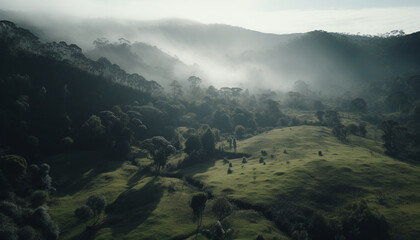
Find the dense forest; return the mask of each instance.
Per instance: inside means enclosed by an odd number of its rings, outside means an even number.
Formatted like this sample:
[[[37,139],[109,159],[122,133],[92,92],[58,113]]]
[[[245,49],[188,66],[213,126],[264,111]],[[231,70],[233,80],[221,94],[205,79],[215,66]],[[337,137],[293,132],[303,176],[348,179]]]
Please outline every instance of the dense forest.
[[[282,71],[298,69],[308,75],[321,71],[316,82],[294,81],[290,91],[275,89],[250,89],[228,86],[218,88],[206,84],[198,74],[176,80],[168,80],[162,84],[147,80],[139,74],[127,72],[101,55],[121,45],[102,42],[89,55],[99,57],[97,61],[87,58],[78,46],[62,42],[41,42],[34,34],[8,21],[0,21],[0,239],[261,239],[416,239],[420,234],[418,203],[420,144],[420,97],[419,34],[376,37],[356,36],[316,31],[294,37],[292,41],[273,52],[259,52],[255,58],[241,61],[265,61]],[[121,43],[124,48],[147,48],[152,54],[163,54],[142,44]],[[189,68],[176,60],[166,58],[165,65]],[[341,83],[343,91],[338,94],[329,93],[329,88]],[[345,77],[335,76],[349,67],[355,66]],[[342,68],[327,72],[334,63]],[[169,69],[161,78],[171,76]],[[312,58],[305,58],[307,52],[312,52]],[[345,88],[363,84],[363,88]],[[292,54],[295,58],[280,58]],[[146,64],[157,64],[158,59]],[[266,175],[272,169],[272,178]],[[113,55],[116,61],[118,52]]]

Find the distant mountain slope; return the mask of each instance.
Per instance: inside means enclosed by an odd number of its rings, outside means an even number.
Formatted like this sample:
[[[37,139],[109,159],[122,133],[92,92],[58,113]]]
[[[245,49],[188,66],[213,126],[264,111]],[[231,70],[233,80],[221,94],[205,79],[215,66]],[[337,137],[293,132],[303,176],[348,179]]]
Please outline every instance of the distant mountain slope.
[[[82,51],[77,45],[73,44],[68,45],[64,42],[59,42],[41,43],[36,36],[29,31],[18,27],[14,23],[7,21],[0,21],[0,39],[7,44],[14,51],[22,50],[30,52],[34,54],[51,58],[55,60],[67,62],[74,66],[91,74],[109,79],[113,82],[136,89],[147,92],[151,92],[162,89],[160,85],[153,81],[149,81],[137,74],[128,74],[117,65],[113,64],[104,58],[101,58],[97,61],[93,61],[87,58],[83,55]]]
[[[195,75],[200,75],[200,69],[196,66],[188,66],[177,58],[169,55],[158,48],[141,42],[130,43],[129,41],[122,39],[118,42],[113,43],[105,39],[95,40],[95,48],[87,52],[85,55],[92,59],[99,59],[102,57],[109,59],[113,62],[117,62],[122,68],[131,73],[140,73],[148,79],[152,79],[157,81],[165,87],[167,87],[174,79],[185,80],[190,76]]]
[[[294,82],[300,80],[310,84],[317,91],[335,95],[339,95],[346,91],[358,91],[366,87],[371,81],[409,74],[418,74],[420,70],[420,33],[390,36],[386,37],[350,35],[320,31],[314,31],[306,33],[280,35],[263,33],[237,27],[220,24],[203,24],[183,19],[169,19],[157,21],[136,21],[104,19],[91,19],[79,20],[60,18],[60,26],[52,25],[41,16],[26,15],[22,13],[12,13],[4,11],[0,13],[6,18],[9,17],[39,32],[44,40],[69,40],[76,43],[86,49],[89,57],[96,59],[101,56],[107,57],[127,71],[141,74],[158,81],[164,85],[174,79],[183,81],[187,75],[199,75],[203,80],[204,85],[213,85],[217,87],[234,86],[253,89],[268,88],[287,91],[291,90]],[[124,46],[115,44],[100,48],[91,45],[94,40],[104,37],[115,43],[121,37],[134,43]]]

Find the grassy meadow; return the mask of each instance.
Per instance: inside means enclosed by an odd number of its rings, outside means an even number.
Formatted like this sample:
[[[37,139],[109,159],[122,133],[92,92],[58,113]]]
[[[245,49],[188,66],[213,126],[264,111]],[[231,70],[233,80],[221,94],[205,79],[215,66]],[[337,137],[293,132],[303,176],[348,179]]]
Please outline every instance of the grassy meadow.
[[[349,203],[365,199],[369,206],[385,216],[391,227],[391,233],[394,238],[413,239],[420,234],[420,167],[415,164],[398,161],[383,154],[380,140],[351,136],[347,144],[342,143],[332,136],[330,128],[315,126],[299,126],[295,127],[278,128],[238,142],[237,152],[251,154],[246,163],[242,163],[242,158],[230,159],[232,174],[227,173],[228,165],[221,160],[199,164],[186,168],[175,170],[176,174],[194,178],[204,184],[204,189],[213,193],[214,197],[222,197],[265,208],[278,204],[287,204],[296,208],[309,210],[332,216],[342,207]],[[87,223],[78,222],[73,211],[84,204],[89,196],[94,193],[105,195],[108,205],[103,222],[91,238],[98,239],[193,239],[196,226],[192,221],[192,211],[188,204],[192,196],[201,190],[191,185],[183,178],[153,176],[148,165],[153,162],[148,158],[136,159],[136,164],[122,162],[96,152],[80,152],[54,156],[46,160],[53,169],[52,173],[59,189],[52,199],[49,211],[59,224],[61,231],[61,239],[80,239]],[[252,239],[261,234],[266,239],[290,239],[260,212],[249,209],[236,208],[226,220],[234,231],[233,239]],[[213,199],[207,201],[203,222],[203,228],[209,227],[217,221],[211,210]],[[170,162],[177,162],[182,156],[173,157]],[[268,155],[262,156],[261,150],[265,150]],[[260,157],[263,157],[265,164],[260,163]]]

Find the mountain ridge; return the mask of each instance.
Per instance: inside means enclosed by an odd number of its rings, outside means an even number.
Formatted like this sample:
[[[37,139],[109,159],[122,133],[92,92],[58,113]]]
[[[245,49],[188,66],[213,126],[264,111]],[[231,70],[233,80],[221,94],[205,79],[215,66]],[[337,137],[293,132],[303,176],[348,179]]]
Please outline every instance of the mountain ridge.
[[[84,56],[81,48],[74,44],[68,45],[65,41],[58,42],[41,43],[38,37],[33,34],[28,30],[16,26],[13,22],[7,21],[0,21],[0,37],[4,41],[9,42],[9,46],[17,50],[23,50],[38,55],[49,57],[58,61],[64,61],[69,63],[74,66],[91,74],[109,79],[113,82],[139,90],[149,92],[159,91],[163,88],[159,84],[154,81],[147,81],[145,78],[138,74],[128,74],[117,65],[112,63],[105,58],[99,58],[96,62]]]

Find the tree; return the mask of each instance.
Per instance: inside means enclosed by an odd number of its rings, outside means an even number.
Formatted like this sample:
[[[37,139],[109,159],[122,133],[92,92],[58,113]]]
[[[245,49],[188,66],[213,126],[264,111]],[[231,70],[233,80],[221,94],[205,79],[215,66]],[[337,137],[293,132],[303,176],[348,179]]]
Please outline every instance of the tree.
[[[185,143],[185,147],[184,151],[189,154],[190,154],[194,151],[197,151],[201,149],[201,141],[198,135],[190,135],[192,136],[188,137]]]
[[[10,180],[14,180],[25,174],[27,169],[27,164],[26,159],[20,156],[16,155],[6,155],[0,158],[0,167],[3,171],[4,175]]]
[[[218,220],[221,221],[232,213],[233,209],[233,208],[229,201],[225,198],[219,198],[215,200],[215,201],[212,208],[213,213],[216,215]]]
[[[232,89],[231,87],[232,96],[236,97],[239,96],[243,89],[238,87],[233,87]]]
[[[338,124],[334,126],[332,131],[333,135],[337,137],[340,141],[345,142],[347,141],[347,138],[348,132],[345,126],[341,124]]]
[[[233,138],[233,146],[235,153],[237,148],[237,143],[236,138]]]
[[[214,113],[213,118],[213,123],[214,127],[226,132],[231,130],[231,119],[229,115],[226,111],[222,110],[218,110]]]
[[[383,146],[385,147],[386,151],[387,154],[393,156],[397,156],[403,153],[406,147],[407,143],[407,129],[402,126],[401,126],[396,122],[392,120],[388,120],[381,123],[381,129],[383,130],[384,134],[382,138],[385,142]]]
[[[181,84],[178,81],[174,80],[168,85],[171,87],[172,94],[174,99],[178,99],[177,98],[182,96],[183,95],[182,88]]]
[[[213,133],[211,129],[209,127],[201,137],[201,143],[204,151],[210,156],[212,156],[215,150],[215,138]]]
[[[175,147],[172,146],[171,143],[161,136],[157,136],[147,139],[142,142],[141,141],[140,147],[144,148],[145,149],[150,153],[153,158],[155,166],[157,173],[159,173],[161,168],[162,168],[166,165],[167,159],[171,154],[175,152]]]
[[[104,196],[96,195],[91,195],[87,200],[86,204],[92,211],[94,219],[95,219],[94,224],[95,224],[98,222],[99,218],[100,215],[105,208],[106,202],[106,200]]]
[[[239,140],[241,138],[245,135],[246,131],[245,128],[241,125],[237,125],[235,128],[235,131],[234,132],[236,136]]]
[[[219,95],[218,91],[215,87],[211,85],[211,86],[208,87],[206,91],[206,94],[212,98],[212,99],[216,99]]]
[[[326,111],[324,116],[325,122],[328,125],[326,126],[332,127],[338,124],[340,124],[340,118],[338,112],[331,110],[327,110],[329,111]]]
[[[202,81],[201,78],[200,78],[196,76],[190,76],[188,79],[189,84],[190,82],[190,88],[193,90],[199,88],[199,84],[200,85]]]
[[[205,207],[206,201],[207,203],[207,198],[206,194],[202,193],[197,193],[199,194],[194,195],[191,200],[190,205],[193,211],[193,222],[197,222],[197,228],[196,237],[194,238],[198,239],[198,235],[200,227],[202,223],[202,217]]]
[[[80,207],[76,209],[75,209],[74,213],[77,218],[81,221],[87,221],[93,214],[93,213],[91,208],[85,205]]]
[[[315,114],[317,118],[319,121],[320,122],[322,123],[324,120],[323,118],[325,114],[325,112],[319,110],[319,112],[318,110]]]
[[[82,142],[91,147],[93,146],[97,146],[102,137],[105,132],[105,127],[102,125],[101,118],[95,115],[91,115],[88,120],[86,120],[82,126],[80,131],[81,133]]]

